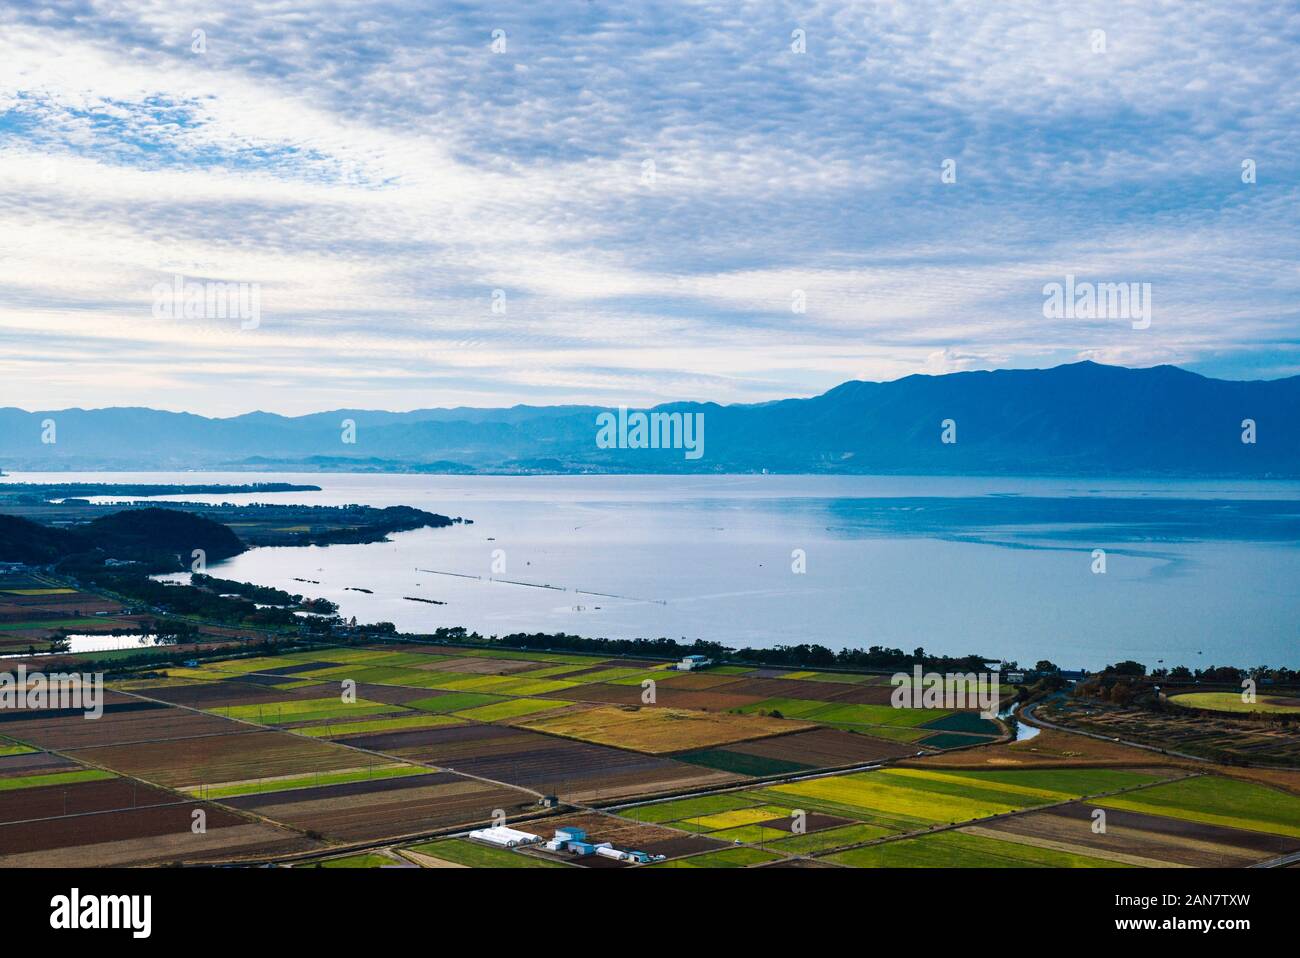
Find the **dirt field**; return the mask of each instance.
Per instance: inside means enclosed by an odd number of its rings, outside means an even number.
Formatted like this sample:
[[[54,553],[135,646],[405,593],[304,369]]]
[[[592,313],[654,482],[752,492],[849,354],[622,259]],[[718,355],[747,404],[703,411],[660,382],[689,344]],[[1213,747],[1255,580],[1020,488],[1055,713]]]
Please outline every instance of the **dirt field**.
[[[760,700],[771,698],[787,698],[851,704],[890,704],[893,686],[868,685],[810,680],[767,679],[742,677],[739,681],[725,685],[724,690],[729,694],[755,696]]]
[[[732,695],[725,687],[717,690],[697,690],[678,688],[675,682],[658,684],[656,690],[656,705],[662,707],[692,709],[704,711],[723,711],[757,703],[763,699],[754,696]],[[643,690],[640,686],[630,686],[605,683],[592,683],[545,694],[543,697],[563,700],[616,705],[641,706]]]
[[[350,739],[349,743],[402,758],[426,762],[542,792],[585,801],[611,800],[632,795],[741,780],[736,776],[646,755],[541,734],[522,728],[482,724],[381,734]]]
[[[203,807],[207,815],[207,825],[210,830],[245,824],[246,820],[226,810],[214,806],[182,805],[178,804],[45,819],[34,822],[23,822],[0,825],[0,856],[126,839],[172,834],[191,833],[193,808]]]
[[[306,830],[318,832],[332,840],[348,842],[411,835],[457,825],[489,822],[498,808],[513,816],[536,807],[536,796],[526,792],[492,785],[449,773],[442,772],[391,779],[253,795],[225,800],[221,803]]]
[[[1072,767],[1142,765],[1174,765],[1187,763],[1160,754],[1115,743],[1048,729],[1032,739],[977,749],[905,760],[900,764],[927,767],[974,769],[996,767]]]
[[[1021,841],[1031,844],[1143,866],[1240,867],[1300,850],[1300,840],[1267,834],[1107,808],[1105,834],[1093,833],[1092,805],[1082,802],[1012,817],[962,830],[991,837]]]
[[[1135,706],[1122,707],[1090,700],[1056,700],[1038,707],[1044,719],[1072,728],[1194,755],[1216,762],[1248,762],[1252,764],[1273,764],[1285,767],[1300,767],[1300,725],[1256,719],[1227,712],[1220,713],[1193,711],[1175,707],[1157,711]]]
[[[366,766],[368,758],[353,751],[316,740],[274,731],[253,731],[180,740],[164,747],[148,744],[118,745],[69,751],[70,755],[123,774],[133,775],[174,788],[225,783]]]
[[[210,807],[206,834],[195,834],[190,829],[192,808],[111,813],[92,826],[89,818],[37,823],[40,829],[29,826],[0,826],[0,867],[12,868],[33,867],[83,868],[169,864],[175,862],[199,862],[279,856],[318,848],[321,844],[278,826],[246,822]],[[214,812],[222,825],[214,825]],[[11,836],[4,835],[7,829],[15,830]]]
[[[500,675],[514,674],[537,669],[543,666],[539,662],[467,656],[462,658],[438,659],[426,665],[415,665],[410,667],[438,671],[462,672],[467,674]]]
[[[138,695],[171,703],[206,710],[218,710],[224,706],[234,706],[317,698],[338,694],[340,686],[336,683],[327,683],[288,690],[263,687],[251,682],[228,679],[192,684],[131,689]]]
[[[104,745],[176,739],[213,733],[241,731],[245,728],[218,717],[202,715],[189,711],[136,700],[129,700],[105,705],[103,716],[96,720],[87,720],[80,711],[44,719],[37,713],[23,721],[4,723],[0,728],[8,735],[38,746],[62,750],[94,745]]]
[[[172,793],[124,779],[110,779],[48,786],[40,786],[0,792],[0,824],[34,819],[173,804],[181,800]]]
[[[779,760],[798,762],[817,767],[830,767],[897,758],[914,754],[918,750],[913,746],[835,729],[815,729],[804,732],[730,745],[727,750]]]
[[[0,757],[0,779],[26,777],[30,775],[63,770],[73,770],[81,767],[70,760],[54,754],[42,752],[37,752]]]

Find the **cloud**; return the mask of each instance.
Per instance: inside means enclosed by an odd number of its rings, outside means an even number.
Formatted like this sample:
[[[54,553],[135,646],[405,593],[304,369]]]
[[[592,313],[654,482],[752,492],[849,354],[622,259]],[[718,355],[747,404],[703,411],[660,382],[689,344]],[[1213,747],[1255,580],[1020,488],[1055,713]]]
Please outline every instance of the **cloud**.
[[[340,406],[583,401],[642,403],[681,398],[750,401],[819,392],[843,380],[1099,357],[1136,364],[1175,361],[1212,374],[1280,375],[1297,369],[1297,176],[1300,18],[1249,2],[1229,14],[1183,6],[1024,1],[979,10],[958,3],[601,5],[584,2],[449,9],[439,16],[407,3],[124,3],[82,2],[44,10],[13,6],[0,19],[0,403],[36,407],[145,403],[217,413]],[[151,317],[149,289],[179,272],[192,279],[258,283],[264,319],[257,330]],[[1045,321],[1041,287],[1068,274],[1099,281],[1151,282],[1156,313],[1148,331],[1111,321]],[[806,31],[807,53],[791,51],[793,29]],[[1256,161],[1257,183],[1241,182],[1245,159]],[[956,182],[941,181],[944,160],[955,161]]]

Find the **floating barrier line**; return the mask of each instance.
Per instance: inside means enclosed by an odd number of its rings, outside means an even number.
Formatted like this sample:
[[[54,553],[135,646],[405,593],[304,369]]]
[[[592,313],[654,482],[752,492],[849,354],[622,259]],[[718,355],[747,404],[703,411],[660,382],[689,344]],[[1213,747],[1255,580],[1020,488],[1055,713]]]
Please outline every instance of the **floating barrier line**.
[[[416,567],[416,571],[426,573],[457,577],[480,581],[492,582],[557,591],[571,591],[566,587],[562,587],[550,585],[498,578],[485,577],[440,570],[425,569]],[[623,595],[585,590],[574,588],[573,593],[579,594],[618,599],[627,601],[644,602],[654,604],[667,605],[667,600],[647,599]]]

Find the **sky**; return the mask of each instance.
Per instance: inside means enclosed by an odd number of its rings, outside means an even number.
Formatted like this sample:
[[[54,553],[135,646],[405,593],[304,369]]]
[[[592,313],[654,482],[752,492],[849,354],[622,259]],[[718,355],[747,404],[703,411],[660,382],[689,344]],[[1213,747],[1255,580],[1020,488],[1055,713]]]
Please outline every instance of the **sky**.
[[[1093,360],[1135,366],[1169,363],[1227,379],[1300,375],[1300,6],[1284,3],[904,2],[451,3],[74,1],[0,6],[0,405],[36,409],[137,405],[223,416],[259,409],[295,415],[325,409],[580,403],[635,406],[679,399],[748,402],[817,394],[843,381]],[[1150,284],[1151,319],[1044,315],[1045,285],[1076,282]],[[249,310],[232,317],[205,300],[194,314],[166,307],[177,281],[208,293],[236,283]]]

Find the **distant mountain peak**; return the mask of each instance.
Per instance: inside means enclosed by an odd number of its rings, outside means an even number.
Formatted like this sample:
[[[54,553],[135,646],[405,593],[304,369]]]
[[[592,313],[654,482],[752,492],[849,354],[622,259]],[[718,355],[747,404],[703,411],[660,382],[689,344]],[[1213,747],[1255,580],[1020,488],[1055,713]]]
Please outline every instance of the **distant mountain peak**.
[[[131,407],[46,413],[0,408],[0,461],[11,471],[74,469],[306,469],[437,472],[759,472],[1126,475],[1300,477],[1300,378],[1248,382],[1215,380],[1170,364],[1133,369],[1085,359],[1048,368],[965,371],[939,375],[917,374],[886,382],[848,380],[817,396],[748,404],[678,401],[653,407],[660,412],[702,415],[704,424],[704,455],[688,461],[677,448],[598,447],[594,413],[617,406],[578,406],[428,409],[400,412],[341,409],[291,417],[260,411],[223,419]],[[42,444],[42,421],[49,416],[58,422],[58,443]],[[954,443],[941,442],[940,424],[952,420]],[[356,442],[345,442],[344,418],[356,422]],[[1241,441],[1246,419],[1255,422],[1255,442]]]

